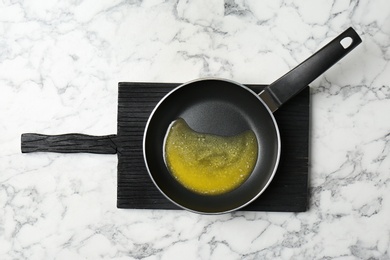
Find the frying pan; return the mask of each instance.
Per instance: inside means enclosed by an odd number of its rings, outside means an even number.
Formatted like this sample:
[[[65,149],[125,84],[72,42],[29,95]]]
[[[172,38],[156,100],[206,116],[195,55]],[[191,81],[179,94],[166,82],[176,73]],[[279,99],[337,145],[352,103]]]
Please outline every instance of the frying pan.
[[[176,205],[193,212],[208,214],[224,213],[236,210],[245,206],[260,196],[270,183],[278,166],[281,149],[281,142],[277,123],[273,114],[281,105],[298,93],[310,83],[353,49],[361,43],[361,39],[353,29],[349,28],[312,56],[282,77],[270,85],[260,93],[256,93],[241,84],[229,80],[213,78],[195,80],[181,85],[170,92],[159,102],[152,112],[147,122],[143,139],[143,153],[146,167],[152,180],[161,193]],[[238,134],[250,129],[256,134],[259,149],[257,161],[254,169],[249,178],[240,186],[234,190],[220,195],[207,196],[195,193],[185,188],[174,179],[165,165],[163,148],[165,135],[170,124],[178,118],[183,118],[194,131],[225,136],[230,136]],[[47,135],[31,133],[26,133],[21,135],[21,148],[23,153],[40,152],[115,154],[120,154],[129,148],[124,145],[126,136],[118,135],[92,136],[81,134]],[[122,102],[130,102],[129,99]]]
[[[310,83],[362,42],[361,39],[353,29],[349,28],[313,55],[292,70],[270,85],[260,93],[256,93],[239,83],[230,80],[213,78],[200,79],[183,84],[171,91],[160,101],[152,112],[147,122],[144,134],[143,149],[145,164],[152,180],[161,193],[174,203],[179,206],[190,211],[206,214],[216,214],[225,213],[239,209],[249,204],[263,193],[272,180],[278,166],[281,150],[281,141],[277,123],[273,114],[279,107],[306,87]],[[164,159],[164,142],[167,131],[172,122],[179,118],[183,118],[192,129],[198,132],[226,136],[236,135],[247,130],[252,130],[255,134],[258,141],[258,156],[256,164],[252,172],[246,181],[236,189],[219,195],[205,195],[194,192],[181,185],[172,175],[167,168]]]

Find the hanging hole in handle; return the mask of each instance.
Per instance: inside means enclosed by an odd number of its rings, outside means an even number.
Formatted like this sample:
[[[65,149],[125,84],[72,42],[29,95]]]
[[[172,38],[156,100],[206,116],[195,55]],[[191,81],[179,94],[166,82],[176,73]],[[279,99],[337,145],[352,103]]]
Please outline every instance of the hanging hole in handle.
[[[347,37],[343,38],[340,42],[340,43],[344,49],[346,49],[351,46],[353,41],[351,37]]]

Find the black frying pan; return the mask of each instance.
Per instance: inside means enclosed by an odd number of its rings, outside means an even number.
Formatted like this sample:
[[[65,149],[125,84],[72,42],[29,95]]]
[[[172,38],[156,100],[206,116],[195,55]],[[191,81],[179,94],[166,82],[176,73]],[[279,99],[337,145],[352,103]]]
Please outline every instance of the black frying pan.
[[[361,43],[361,39],[353,29],[349,28],[312,56],[269,86],[259,94],[238,83],[222,79],[201,79],[186,83],[176,88],[166,95],[157,105],[150,116],[145,129],[143,149],[145,162],[149,173],[157,188],[172,202],[185,209],[195,212],[209,214],[225,213],[242,208],[260,196],[270,183],[276,171],[280,157],[281,143],[278,127],[273,114],[280,106],[294,96],[353,49]],[[166,167],[164,160],[164,138],[171,123],[178,118],[183,118],[194,131],[226,136],[235,135],[250,129],[256,134],[259,150],[257,162],[253,171],[248,179],[240,186],[232,191],[219,195],[204,195],[193,192],[183,186],[176,181]]]

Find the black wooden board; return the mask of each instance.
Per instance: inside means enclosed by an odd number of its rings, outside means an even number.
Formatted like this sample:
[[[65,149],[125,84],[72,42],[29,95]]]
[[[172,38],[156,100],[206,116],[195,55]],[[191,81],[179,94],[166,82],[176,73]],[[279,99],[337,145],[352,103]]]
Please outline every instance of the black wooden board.
[[[121,82],[119,86],[118,109],[118,132],[117,136],[118,154],[117,207],[122,208],[147,209],[181,209],[163,196],[154,185],[147,172],[143,158],[142,146],[143,132],[150,113],[163,96],[179,84],[173,83],[139,83]],[[274,113],[279,126],[282,142],[282,150],[279,167],[273,181],[264,193],[256,200],[240,210],[247,211],[301,212],[308,210],[308,172],[309,130],[309,111],[310,99],[309,88],[307,88]],[[258,93],[263,89],[265,85],[247,85]]]

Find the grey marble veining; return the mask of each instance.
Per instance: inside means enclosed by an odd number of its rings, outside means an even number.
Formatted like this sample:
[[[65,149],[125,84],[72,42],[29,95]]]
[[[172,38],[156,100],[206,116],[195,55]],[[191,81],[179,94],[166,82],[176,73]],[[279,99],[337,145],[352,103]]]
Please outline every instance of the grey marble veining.
[[[390,259],[390,75],[390,2],[386,0],[362,1],[331,0],[317,1],[286,0],[282,1],[227,0],[205,1],[163,1],[159,0],[85,1],[2,1],[0,7],[0,259]],[[269,83],[276,79],[320,48],[349,26],[354,27],[361,36],[364,43],[311,84],[310,209],[304,213],[237,212],[219,216],[203,216],[183,211],[121,210],[116,209],[116,157],[111,155],[69,154],[20,154],[20,134],[26,132],[53,134],[78,132],[96,135],[116,133],[117,83],[121,81],[185,82],[200,77],[213,76],[226,78],[244,83]]]

